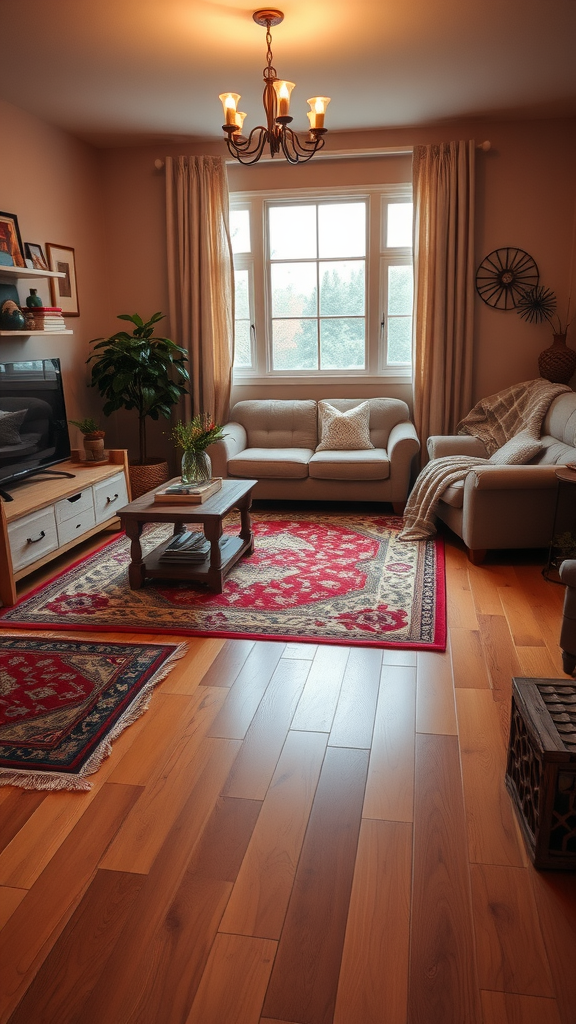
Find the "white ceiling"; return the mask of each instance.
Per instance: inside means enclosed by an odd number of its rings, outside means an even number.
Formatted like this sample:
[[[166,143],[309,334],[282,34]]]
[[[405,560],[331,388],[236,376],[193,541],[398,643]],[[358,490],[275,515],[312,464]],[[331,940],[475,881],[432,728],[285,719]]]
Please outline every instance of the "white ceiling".
[[[293,128],[305,130],[308,95],[331,95],[326,124],[332,130],[403,126],[464,117],[576,115],[576,0],[355,0],[283,0],[284,22],[272,30],[274,61],[279,77],[297,82],[292,99]],[[245,130],[263,122],[261,70],[265,67],[265,30],[252,21],[254,7],[237,0],[2,0],[0,6],[1,57],[0,96],[98,145],[121,144],[145,137],[221,138],[222,111],[217,94],[228,89],[243,94],[239,108],[248,112]]]

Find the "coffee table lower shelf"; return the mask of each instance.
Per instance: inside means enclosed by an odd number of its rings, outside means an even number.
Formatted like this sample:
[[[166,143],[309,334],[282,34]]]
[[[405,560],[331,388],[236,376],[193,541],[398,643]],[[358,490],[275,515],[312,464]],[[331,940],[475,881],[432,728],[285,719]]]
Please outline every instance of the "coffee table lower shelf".
[[[176,579],[204,583],[210,587],[221,582],[221,576],[226,575],[233,566],[251,546],[251,542],[247,542],[238,537],[227,537],[221,539],[226,541],[224,551],[219,569],[215,569],[211,564],[211,556],[209,552],[202,561],[196,562],[160,561],[162,554],[172,539],[171,537],[147,554],[142,563],[142,573],[145,578],[150,578],[172,580]]]

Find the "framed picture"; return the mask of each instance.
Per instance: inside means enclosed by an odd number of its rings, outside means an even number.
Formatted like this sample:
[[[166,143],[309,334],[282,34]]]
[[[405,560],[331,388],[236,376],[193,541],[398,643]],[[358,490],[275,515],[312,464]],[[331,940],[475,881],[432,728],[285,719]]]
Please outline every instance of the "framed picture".
[[[24,250],[16,215],[4,212],[0,212],[0,251],[6,252],[12,257],[14,266],[25,268]]]
[[[50,278],[53,305],[61,307],[64,316],[79,316],[79,308],[74,248],[47,243],[46,248],[49,266],[50,270],[65,274],[64,278]]]
[[[43,270],[47,270],[49,269],[47,261],[41,245],[27,242],[24,245],[25,253],[25,257],[31,260],[33,269]]]

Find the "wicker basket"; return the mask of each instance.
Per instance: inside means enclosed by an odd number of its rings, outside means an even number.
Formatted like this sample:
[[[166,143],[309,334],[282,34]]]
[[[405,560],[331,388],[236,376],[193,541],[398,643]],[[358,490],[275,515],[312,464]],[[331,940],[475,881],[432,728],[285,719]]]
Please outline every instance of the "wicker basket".
[[[166,482],[169,478],[169,474],[168,463],[161,459],[154,459],[143,465],[129,465],[129,472],[132,496],[133,500],[142,495]]]

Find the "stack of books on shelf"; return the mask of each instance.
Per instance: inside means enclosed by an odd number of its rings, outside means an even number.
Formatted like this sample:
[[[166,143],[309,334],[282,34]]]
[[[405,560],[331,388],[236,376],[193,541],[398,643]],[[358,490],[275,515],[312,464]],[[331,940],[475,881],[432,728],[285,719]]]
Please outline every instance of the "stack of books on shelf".
[[[170,485],[156,491],[154,495],[154,504],[200,504],[213,494],[222,488],[222,478],[216,477],[204,484],[192,485],[188,485],[180,483]]]
[[[56,332],[66,330],[66,324],[60,307],[47,307],[39,306],[31,307],[26,306],[21,307],[25,320],[25,328],[30,331],[47,331]]]
[[[159,562],[181,562],[186,563],[203,562],[209,553],[210,545],[202,532],[194,532],[187,531],[174,536],[160,556]]]
[[[187,564],[204,562],[210,555],[210,543],[202,532],[190,531],[185,532],[174,536],[160,556],[159,563],[176,563]],[[225,535],[220,538],[219,544],[223,559],[227,557],[226,548],[233,542],[233,536]]]

